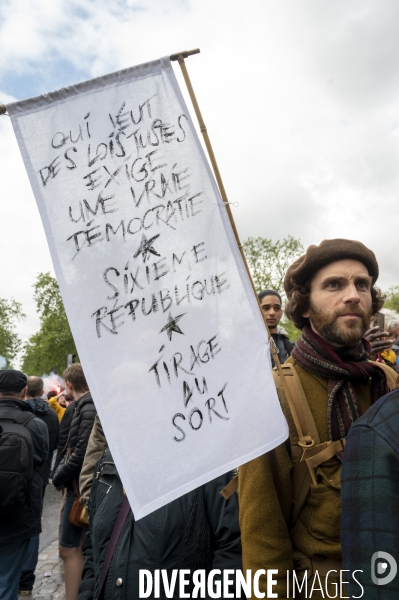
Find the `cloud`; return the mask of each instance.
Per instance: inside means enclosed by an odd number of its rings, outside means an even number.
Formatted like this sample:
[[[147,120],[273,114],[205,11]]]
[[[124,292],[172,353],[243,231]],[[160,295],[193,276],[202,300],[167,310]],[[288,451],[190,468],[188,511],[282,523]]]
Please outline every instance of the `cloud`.
[[[241,240],[251,235],[279,239],[291,234],[301,239],[305,246],[332,237],[359,239],[374,249],[381,264],[381,284],[383,288],[399,282],[395,245],[399,209],[398,196],[399,76],[397,23],[399,10],[396,0],[337,0],[333,2],[249,0],[244,4],[236,0],[136,1],[47,0],[43,1],[3,0],[0,27],[1,50],[0,55],[0,100],[10,101],[6,94],[23,98],[186,49],[201,47],[201,54],[189,59],[187,64],[230,200],[240,205],[233,209]],[[28,316],[23,335],[33,332],[38,323],[33,316],[32,283],[37,272],[51,269],[51,262],[39,217],[8,118],[0,117],[2,159],[0,166],[2,209],[0,227],[2,266],[8,283],[0,295],[13,296],[23,303]],[[175,72],[190,107],[179,69],[175,64]]]
[[[396,59],[399,49],[399,40],[396,26],[399,16],[399,4],[393,0],[355,0],[349,3],[341,0],[329,3],[322,3],[315,0],[305,0],[305,2],[292,5],[291,17],[288,21],[292,41],[300,46],[302,68],[310,75],[320,79],[320,84],[324,79],[326,92],[343,106],[357,112],[390,104],[394,96],[398,93],[399,77],[399,65]]]
[[[2,277],[0,296],[4,298],[14,297],[17,301],[22,303],[27,319],[18,325],[19,334],[25,339],[36,331],[39,323],[36,313],[32,287],[36,274],[40,271],[52,270],[52,265],[40,217],[12,128],[10,119],[3,115],[0,119],[1,161],[1,208],[0,231],[0,262]],[[12,99],[1,93],[0,97],[6,103]]]
[[[152,59],[158,56],[157,45],[165,35],[161,36],[165,31],[164,23],[169,20],[173,23],[170,31],[174,31],[180,14],[187,14],[186,3],[181,1],[164,3],[159,0],[148,2],[116,2],[84,0],[33,0],[27,3],[22,0],[4,0],[0,25],[0,32],[3,48],[0,58],[1,77],[39,77],[41,85],[51,85],[51,80],[58,84],[60,70],[64,79],[64,86],[86,78],[94,77],[131,64],[131,57],[136,55],[135,63]]]

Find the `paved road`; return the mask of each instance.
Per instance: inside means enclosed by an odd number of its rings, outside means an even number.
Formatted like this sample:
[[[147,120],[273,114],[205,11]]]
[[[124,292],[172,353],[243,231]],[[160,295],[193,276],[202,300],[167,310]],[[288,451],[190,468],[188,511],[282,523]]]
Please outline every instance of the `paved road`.
[[[62,494],[55,489],[53,485],[49,484],[46,489],[42,518],[42,533],[40,537],[39,551],[48,546],[53,542],[58,539],[58,533],[60,510],[61,500]]]
[[[40,537],[39,552],[39,560],[36,571],[36,580],[32,596],[18,596],[19,600],[65,600],[65,594],[63,570],[63,565],[62,561],[59,557],[58,544],[58,538],[59,522],[61,499],[61,493],[56,491],[50,483],[46,490],[42,518],[42,533]]]

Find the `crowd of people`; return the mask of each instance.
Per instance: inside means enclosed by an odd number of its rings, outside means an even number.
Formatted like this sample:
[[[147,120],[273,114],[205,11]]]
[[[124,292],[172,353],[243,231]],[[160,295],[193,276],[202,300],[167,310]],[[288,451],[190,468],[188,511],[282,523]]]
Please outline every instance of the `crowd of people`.
[[[335,238],[312,247],[287,269],[284,282],[286,301],[284,309],[281,294],[273,289],[259,292],[259,303],[270,333],[271,359],[277,392],[290,432],[288,440],[273,450],[238,468],[238,474],[226,473],[135,522],[80,363],[71,364],[64,373],[65,390],[44,395],[43,379],[14,370],[0,370],[0,600],[16,600],[18,592],[29,596],[34,586],[44,494],[49,481],[61,492],[59,550],[64,563],[66,600],[128,600],[139,597],[139,570],[165,570],[170,575],[175,570],[214,572],[213,586],[222,580],[226,571],[275,569],[272,591],[282,598],[362,597],[361,587],[367,599],[398,598],[399,581],[385,579],[384,597],[370,565],[373,553],[384,550],[394,556],[399,546],[398,510],[399,426],[399,358],[399,313],[383,308],[384,299],[375,284],[379,273],[375,254],[359,242]],[[302,332],[294,344],[280,324],[283,314]],[[258,577],[256,597],[270,597],[266,577]],[[149,597],[180,597],[177,585],[173,596],[153,593]],[[375,315],[383,315],[385,326],[375,325]],[[224,597],[238,597],[232,584]],[[208,597],[217,597],[209,588]]]

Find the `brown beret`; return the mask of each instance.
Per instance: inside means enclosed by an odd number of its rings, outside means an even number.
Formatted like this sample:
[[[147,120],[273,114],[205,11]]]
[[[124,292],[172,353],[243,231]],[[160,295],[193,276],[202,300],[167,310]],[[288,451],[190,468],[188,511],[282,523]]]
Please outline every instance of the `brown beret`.
[[[342,239],[334,239],[332,240],[323,240],[319,246],[313,245],[309,246],[305,254],[295,261],[287,270],[284,281],[284,288],[288,298],[290,298],[296,285],[303,285],[307,281],[321,268],[333,262],[344,259],[351,259],[360,261],[367,267],[369,274],[373,279],[373,283],[377,280],[379,272],[377,260],[373,252],[360,242],[352,240]]]

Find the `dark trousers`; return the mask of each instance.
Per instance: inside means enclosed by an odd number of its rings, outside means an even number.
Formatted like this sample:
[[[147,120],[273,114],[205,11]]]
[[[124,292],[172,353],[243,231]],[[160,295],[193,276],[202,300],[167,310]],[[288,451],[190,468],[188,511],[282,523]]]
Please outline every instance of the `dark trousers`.
[[[35,581],[35,572],[38,560],[39,548],[39,535],[30,538],[28,549],[23,566],[21,576],[19,582],[19,590],[32,591]]]
[[[30,538],[28,549],[22,569],[22,572],[19,580],[19,584],[18,589],[25,591],[32,591],[35,581],[35,572],[38,560],[39,550],[39,535]],[[45,487],[43,489],[42,500],[41,513],[43,509],[43,502]]]
[[[0,598],[3,600],[17,600],[18,594],[18,583],[28,547],[29,543],[29,539],[5,545],[0,545]]]

